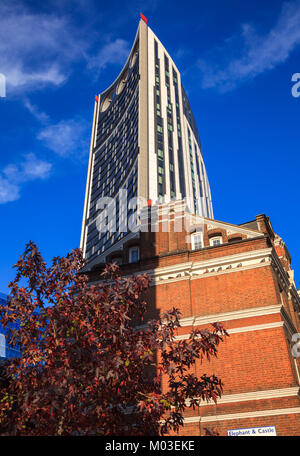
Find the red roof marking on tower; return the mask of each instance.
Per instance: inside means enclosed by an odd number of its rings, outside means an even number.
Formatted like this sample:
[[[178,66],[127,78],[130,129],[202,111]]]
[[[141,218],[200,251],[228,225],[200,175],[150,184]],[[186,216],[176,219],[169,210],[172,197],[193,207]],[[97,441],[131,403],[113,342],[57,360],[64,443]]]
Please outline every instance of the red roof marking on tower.
[[[140,12],[140,16],[143,21],[147,24],[147,18],[141,13]]]
[[[99,100],[98,96],[95,96],[95,101],[98,102]]]

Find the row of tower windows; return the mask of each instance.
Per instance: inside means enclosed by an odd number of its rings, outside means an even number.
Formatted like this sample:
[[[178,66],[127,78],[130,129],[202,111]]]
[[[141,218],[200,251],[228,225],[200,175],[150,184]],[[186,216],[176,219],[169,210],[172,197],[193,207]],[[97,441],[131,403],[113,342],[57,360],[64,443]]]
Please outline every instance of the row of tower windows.
[[[160,82],[160,61],[158,57],[158,44],[155,40],[154,44],[155,64],[155,81],[154,94],[155,98],[156,106],[157,107],[155,116],[156,132],[156,152],[158,156],[157,164],[158,180],[157,188],[158,194],[158,201],[161,202],[163,197],[166,190],[165,187],[164,164],[164,151],[163,128],[163,120],[161,116],[161,105]]]
[[[86,250],[86,257],[91,260],[97,255],[102,253],[112,245],[122,239],[128,232],[119,232],[120,221],[123,214],[119,214],[119,207],[117,201],[116,208],[116,232],[111,232],[107,231],[103,233],[99,232],[96,225],[96,222],[93,223],[88,227],[92,229],[88,234]],[[128,187],[128,200],[136,196],[137,190],[137,167],[135,167],[134,172],[129,180]],[[133,211],[131,208],[125,215],[128,219],[133,215]]]
[[[118,194],[119,188],[127,188],[127,196],[129,200],[137,195],[137,169],[138,137],[138,46],[137,44],[129,64],[120,77],[113,90],[108,95],[109,106],[103,109],[106,97],[101,107],[99,115],[97,136],[93,174],[91,194],[91,201],[89,214],[86,250],[86,257],[91,260],[127,235],[123,231],[119,232],[120,222],[124,214],[119,213],[120,208],[116,198],[116,213],[115,222],[116,226],[114,231],[99,232],[96,221],[101,210],[97,210],[97,202],[100,197],[105,196],[114,197]],[[126,212],[126,217],[131,217],[133,210]],[[104,145],[99,147],[99,143]]]
[[[177,76],[176,72],[173,67],[173,83],[175,91],[176,111],[177,128],[178,148],[178,156],[179,176],[180,192],[182,196],[183,199],[186,195],[185,188],[184,166],[183,153],[182,145],[181,130],[181,125],[179,105],[178,79]]]
[[[175,176],[174,167],[175,169],[173,146],[173,133],[174,129],[173,120],[173,106],[171,101],[169,61],[168,57],[165,54],[164,58],[165,74],[165,83],[167,90],[167,102],[166,115],[168,134],[169,167],[170,189],[171,198],[176,197]],[[160,61],[158,57],[158,46],[156,41],[154,42],[155,50],[155,86],[156,108],[156,114],[155,118],[156,126],[156,151],[159,158],[165,160],[163,142],[163,120],[161,116],[160,83]],[[181,132],[181,127],[179,105],[179,97],[177,83],[177,74],[173,68],[173,82],[175,89],[176,107],[177,125],[178,147],[178,161],[180,180],[180,192],[183,198],[185,196],[185,184],[184,165]],[[164,181],[162,170],[158,168],[158,200],[162,201],[163,194],[165,193],[165,179]],[[161,164],[157,164],[161,168],[166,166]]]

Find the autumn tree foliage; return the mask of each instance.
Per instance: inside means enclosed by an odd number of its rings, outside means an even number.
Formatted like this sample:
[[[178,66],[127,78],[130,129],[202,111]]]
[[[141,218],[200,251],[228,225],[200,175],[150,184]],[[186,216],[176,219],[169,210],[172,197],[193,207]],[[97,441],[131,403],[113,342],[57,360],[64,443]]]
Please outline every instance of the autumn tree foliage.
[[[17,270],[16,279],[9,284],[11,292],[7,304],[0,309],[2,325],[8,329],[11,343],[20,348],[22,354],[3,367],[0,397],[0,428],[2,435],[164,435],[172,430],[176,431],[183,425],[183,412],[188,407],[196,408],[201,401],[217,400],[222,394],[222,381],[215,376],[203,374],[199,379],[191,372],[196,360],[217,355],[217,347],[227,333],[221,324],[213,324],[211,330],[193,331],[187,340],[175,341],[176,332],[180,324],[180,312],[174,308],[167,312],[157,321],[141,322],[147,306],[142,295],[150,284],[146,275],[122,277],[116,264],[108,265],[99,277],[99,285],[88,285],[87,277],[79,272],[85,264],[80,250],[74,250],[64,258],[54,258],[50,267],[46,266],[36,245],[30,242],[15,266]],[[162,375],[167,378],[167,389],[162,392],[161,381]]]

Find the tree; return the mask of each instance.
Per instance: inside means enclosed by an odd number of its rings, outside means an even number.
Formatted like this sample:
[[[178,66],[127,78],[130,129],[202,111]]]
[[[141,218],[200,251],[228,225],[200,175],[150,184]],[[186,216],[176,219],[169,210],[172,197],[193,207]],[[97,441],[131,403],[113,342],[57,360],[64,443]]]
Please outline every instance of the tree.
[[[199,379],[190,371],[196,360],[217,355],[217,347],[227,333],[223,326],[217,323],[212,325],[212,330],[193,331],[188,340],[175,341],[176,330],[180,325],[180,311],[174,308],[167,312],[157,321],[146,322],[141,326],[136,325],[137,319],[141,322],[147,305],[142,296],[149,284],[149,278],[145,275],[122,277],[116,264],[107,265],[99,277],[99,285],[90,285],[86,276],[80,273],[84,263],[80,249],[74,250],[64,258],[54,258],[51,266],[47,267],[34,243],[30,242],[15,266],[17,270],[16,279],[9,284],[11,291],[7,305],[0,308],[2,325],[8,328],[11,343],[20,347],[21,356],[12,360],[5,368],[6,383],[1,392],[0,423],[3,434],[12,435],[156,435],[178,430],[183,423],[183,413],[186,407],[197,407],[202,400],[216,400],[222,394],[222,381],[215,376],[203,374]],[[168,389],[162,392],[161,381],[163,375],[167,378]]]

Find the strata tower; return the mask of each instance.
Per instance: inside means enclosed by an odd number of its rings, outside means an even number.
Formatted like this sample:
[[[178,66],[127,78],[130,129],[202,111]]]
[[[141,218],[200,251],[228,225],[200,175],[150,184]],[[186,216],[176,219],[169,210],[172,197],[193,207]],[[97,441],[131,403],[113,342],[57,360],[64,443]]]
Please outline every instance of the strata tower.
[[[213,218],[210,189],[203,160],[201,144],[193,113],[181,82],[181,76],[173,60],[159,40],[148,26],[146,19],[142,14],[132,49],[120,74],[111,86],[95,97],[94,115],[81,240],[81,247],[90,265],[105,259],[105,253],[112,250],[113,246],[120,247],[129,233],[127,222],[134,211],[134,204],[132,198],[137,198],[139,208],[151,200],[152,204],[185,199],[187,209],[193,214]],[[97,229],[97,218],[103,209],[104,198],[113,198],[115,202],[113,210],[115,220],[104,230]]]

